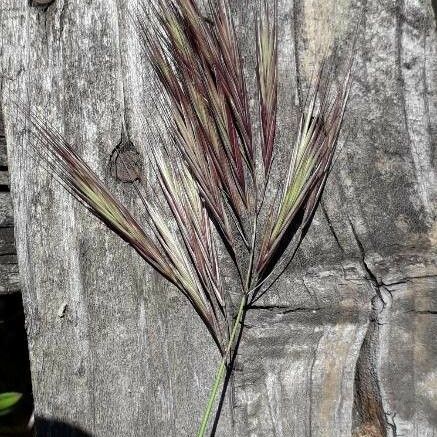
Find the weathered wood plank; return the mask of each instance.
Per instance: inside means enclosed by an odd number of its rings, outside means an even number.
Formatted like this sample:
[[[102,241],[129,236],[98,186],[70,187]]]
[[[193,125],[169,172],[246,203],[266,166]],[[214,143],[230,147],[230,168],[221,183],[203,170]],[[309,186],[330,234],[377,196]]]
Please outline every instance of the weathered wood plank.
[[[242,347],[239,435],[352,435],[396,435],[396,426],[405,430],[407,435],[434,435],[437,414],[433,394],[437,392],[435,384],[423,394],[424,380],[430,386],[435,371],[433,346],[421,334],[422,329],[436,330],[435,320],[422,321],[412,314],[407,328],[409,339],[401,339],[402,347],[396,354],[399,335],[399,322],[394,319],[384,330],[376,327],[388,304],[380,298],[385,285],[401,280],[409,284],[416,277],[431,277],[427,286],[414,288],[414,299],[423,300],[429,293],[426,288],[435,289],[435,161],[434,152],[436,119],[428,114],[435,114],[436,88],[431,82],[436,72],[435,52],[436,48],[435,25],[430,4],[378,2],[367,2],[363,19],[364,29],[358,41],[356,73],[357,78],[350,100],[344,147],[312,227],[290,271],[260,304],[279,314],[285,308],[304,308],[298,315],[298,334],[294,338],[295,320],[283,322],[279,333],[267,325],[264,317],[253,312],[248,322],[256,334],[247,336]],[[309,79],[314,51],[323,43],[317,36],[329,33],[322,23],[337,10],[344,35],[340,35],[339,51],[343,54],[350,41],[344,16],[351,16],[360,6],[354,2],[296,2],[287,16],[294,16],[300,84]],[[258,350],[251,344],[262,338],[266,329],[265,348],[285,331],[289,336],[282,351],[260,361]],[[332,337],[332,330],[343,333],[352,327],[344,321],[344,312],[337,312],[343,299],[360,312],[348,336]],[[325,305],[331,308],[332,319],[321,322],[311,311],[327,311]],[[409,375],[408,394],[397,389],[404,374]],[[348,283],[354,291],[345,298],[339,290],[339,284]],[[405,310],[405,301],[393,297],[399,313]],[[429,351],[424,359],[416,352],[418,343]],[[290,383],[289,367],[299,376],[298,383]],[[404,80],[410,76],[411,94],[404,96],[409,88]],[[318,342],[325,337],[333,339],[328,346]],[[413,381],[416,367],[420,368],[418,381]],[[341,358],[343,349],[348,347],[348,357]],[[358,261],[358,266],[349,265],[350,258]],[[367,281],[367,306],[364,300]],[[404,62],[413,57],[414,63]]]
[[[430,2],[367,1],[363,10],[360,1],[279,1],[280,44],[280,148],[286,148],[292,140],[290,133],[317,55],[337,35],[339,64],[347,58],[355,25],[364,12],[356,50],[355,80],[344,130],[341,153],[310,231],[288,272],[248,315],[236,371],[234,412],[225,409],[217,436],[297,436],[432,435],[436,432],[435,375],[435,265],[435,134],[437,130],[436,31]],[[181,297],[141,263],[134,253],[85,214],[28,155],[24,133],[11,108],[7,120],[19,259],[23,282],[37,414],[73,424],[96,436],[193,435],[218,357],[199,321]],[[129,19],[128,10],[136,1],[85,2],[58,0],[47,9],[31,8],[16,0],[2,10],[1,20],[7,36],[2,42],[7,76],[13,77],[12,87],[60,128],[92,166],[133,209],[140,210],[130,189],[113,180],[107,165],[110,154],[120,140],[123,122],[132,141],[141,153],[159,144],[143,122],[158,123],[153,102],[158,95]],[[254,65],[253,23],[256,1],[232,2],[248,72]],[[64,318],[57,315],[62,305],[67,304]],[[235,416],[235,431],[230,430],[231,414]],[[272,175],[279,181],[282,173]]]
[[[94,221],[44,172],[26,152],[26,140],[18,125],[10,123],[9,128],[12,168],[12,189],[16,198],[17,234],[21,270],[26,290],[24,301],[27,314],[36,415],[76,425],[94,435],[163,435],[192,435],[207,396],[218,355],[197,317],[180,295],[157,278],[128,247]],[[18,80],[18,94],[25,97],[34,108],[48,108],[48,116],[119,195],[123,195],[128,206],[139,210],[133,194],[117,183],[107,171],[109,156],[120,140],[124,114],[119,39],[119,12],[127,24],[127,10],[118,11],[116,2],[95,2],[90,5],[72,1],[55,3],[47,9],[30,9],[20,1],[8,10],[9,40],[19,44],[21,32],[28,32],[30,57],[26,69],[30,85],[29,93],[24,92]],[[11,73],[19,70],[23,59],[15,55]],[[149,106],[155,95],[145,94],[145,107]],[[53,355],[52,370],[47,374],[47,358]],[[67,308],[61,320],[56,314],[65,303]],[[42,428],[41,434],[55,432],[50,428]],[[123,67],[126,73],[133,69],[133,64]],[[150,141],[146,141],[143,147],[150,147]],[[125,32],[132,32],[130,24]],[[57,242],[51,238],[58,234]]]

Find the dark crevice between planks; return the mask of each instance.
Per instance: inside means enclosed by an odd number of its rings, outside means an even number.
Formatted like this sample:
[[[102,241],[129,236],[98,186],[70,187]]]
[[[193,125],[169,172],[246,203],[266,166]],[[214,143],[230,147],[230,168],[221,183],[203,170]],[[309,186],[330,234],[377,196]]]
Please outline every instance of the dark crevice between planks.
[[[33,404],[29,358],[22,301],[20,292],[6,295],[0,295],[0,393],[7,392],[18,392],[24,394],[19,402],[8,414],[0,416],[0,436],[5,437],[12,437],[19,436],[23,437],[32,435],[28,425],[33,409]]]

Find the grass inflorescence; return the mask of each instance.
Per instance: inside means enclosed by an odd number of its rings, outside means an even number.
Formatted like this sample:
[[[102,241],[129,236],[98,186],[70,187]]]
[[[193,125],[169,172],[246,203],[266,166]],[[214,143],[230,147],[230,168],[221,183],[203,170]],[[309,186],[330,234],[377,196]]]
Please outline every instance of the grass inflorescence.
[[[130,244],[146,262],[181,291],[202,319],[222,355],[221,361],[198,434],[203,437],[207,429],[214,403],[241,328],[241,321],[248,307],[282,272],[279,267],[292,240],[302,229],[309,226],[331,169],[350,87],[350,61],[342,84],[334,88],[331,70],[321,62],[301,113],[299,126],[289,147],[287,171],[280,186],[273,187],[273,202],[264,202],[271,173],[276,172],[278,93],[278,35],[276,2],[261,1],[254,31],[256,58],[256,117],[249,107],[249,94],[238,41],[228,0],[206,0],[207,17],[194,0],[156,0],[139,4],[139,8],[131,13],[134,25],[166,98],[161,104],[169,136],[159,151],[151,151],[150,164],[155,170],[158,187],[176,226],[169,225],[166,216],[137,179],[133,184],[146,212],[146,219],[140,223],[116,197],[57,131],[31,111],[25,113],[31,125],[32,142],[49,167],[70,192],[109,228]],[[218,246],[224,247],[240,278],[240,284],[236,284],[241,299],[233,318],[229,316],[229,293],[223,281]],[[260,220],[263,207],[270,208],[267,220]]]

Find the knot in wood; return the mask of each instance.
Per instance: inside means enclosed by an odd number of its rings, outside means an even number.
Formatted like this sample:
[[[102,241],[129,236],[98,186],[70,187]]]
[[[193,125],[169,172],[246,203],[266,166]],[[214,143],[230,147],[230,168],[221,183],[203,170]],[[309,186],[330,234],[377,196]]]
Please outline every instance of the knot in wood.
[[[128,139],[126,134],[123,134],[120,143],[116,146],[111,154],[109,163],[111,175],[120,182],[127,183],[132,183],[141,179],[142,163],[141,156],[135,148],[132,142]]]

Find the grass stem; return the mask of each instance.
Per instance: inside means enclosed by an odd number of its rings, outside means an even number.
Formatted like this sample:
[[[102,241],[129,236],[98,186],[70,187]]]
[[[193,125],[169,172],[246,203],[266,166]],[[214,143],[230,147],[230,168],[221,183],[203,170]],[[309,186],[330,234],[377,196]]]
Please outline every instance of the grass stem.
[[[216,373],[214,381],[202,419],[197,435],[197,437],[204,437],[219,389],[225,374],[226,366],[226,362],[230,353],[231,353],[235,340],[244,312],[245,306],[246,306],[247,296],[245,292],[242,297],[237,315],[231,333],[227,347]]]

